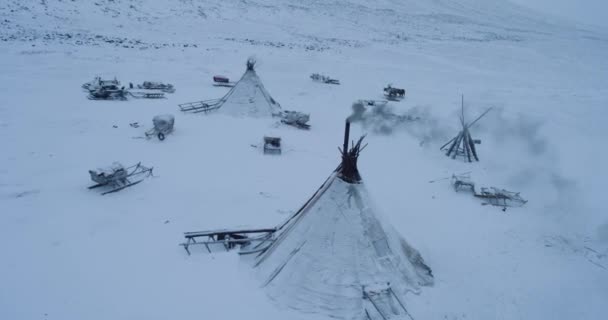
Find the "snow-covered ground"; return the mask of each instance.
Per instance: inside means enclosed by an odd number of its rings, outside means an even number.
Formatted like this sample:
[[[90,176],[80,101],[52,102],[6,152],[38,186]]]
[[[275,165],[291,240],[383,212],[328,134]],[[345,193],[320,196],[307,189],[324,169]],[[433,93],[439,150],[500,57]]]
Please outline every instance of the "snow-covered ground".
[[[189,257],[179,245],[184,231],[243,226],[275,226],[304,203],[338,164],[344,122],[355,99],[379,99],[387,82],[407,89],[406,100],[390,104],[396,112],[417,115],[421,120],[391,128],[354,123],[352,136],[369,133],[358,165],[374,205],[422,255],[435,274],[435,285],[403,298],[415,319],[604,319],[608,294],[608,212],[603,198],[608,159],[604,119],[608,114],[608,35],[550,20],[500,0],[421,1],[241,1],[4,1],[0,3],[0,169],[0,319],[120,319],[235,318],[307,319],[311,317],[270,302],[247,265],[234,253],[208,255],[198,251]],[[311,131],[277,125],[276,120],[179,113],[177,103],[220,97],[228,90],[211,86],[211,75],[224,74],[238,80],[250,55],[258,57],[257,72],[270,94],[286,109],[311,112]],[[178,90],[163,100],[90,101],[79,86],[96,75],[136,83],[148,80],[172,82]],[[115,162],[153,166],[155,177],[117,193],[102,196],[86,187],[92,184],[86,171]],[[455,193],[447,180],[433,181],[469,170],[477,184],[519,191],[529,201],[525,207],[502,210],[482,204],[466,193]],[[469,164],[445,158],[438,148],[457,133],[461,93],[469,120],[489,106],[495,109],[472,130],[482,162]],[[139,139],[151,125],[152,116],[167,113],[176,115],[176,131],[164,141]],[[264,156],[259,146],[264,135],[281,135],[285,152],[279,157]],[[322,85],[308,79],[312,72],[323,72],[342,81],[340,86]],[[141,128],[128,126],[139,121]]]

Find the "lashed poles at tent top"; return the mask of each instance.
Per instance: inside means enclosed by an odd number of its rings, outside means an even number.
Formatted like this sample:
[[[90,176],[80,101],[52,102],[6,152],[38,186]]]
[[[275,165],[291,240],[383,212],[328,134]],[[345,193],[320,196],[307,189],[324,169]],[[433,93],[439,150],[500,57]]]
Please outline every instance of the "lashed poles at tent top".
[[[357,183],[361,182],[361,177],[358,171],[357,164],[358,157],[360,153],[367,145],[361,146],[361,144],[365,136],[360,137],[358,141],[355,144],[353,140],[351,143],[351,147],[352,148],[348,149],[349,136],[350,130],[350,122],[347,118],[345,125],[345,132],[343,148],[339,149],[342,156],[342,162],[338,169],[340,173],[340,178],[345,181],[349,183]]]
[[[255,65],[257,61],[256,60],[254,57],[249,57],[246,62],[247,70],[254,70]]]

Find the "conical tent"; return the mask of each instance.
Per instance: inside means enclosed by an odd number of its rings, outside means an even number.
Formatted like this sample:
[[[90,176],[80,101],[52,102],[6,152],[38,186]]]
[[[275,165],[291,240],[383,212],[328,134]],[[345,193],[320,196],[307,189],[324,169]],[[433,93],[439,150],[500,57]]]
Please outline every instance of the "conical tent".
[[[452,158],[461,157],[468,162],[479,161],[475,145],[481,143],[481,141],[472,139],[469,129],[471,127],[491,110],[491,108],[488,109],[472,122],[468,123],[465,122],[464,111],[464,98],[462,98],[460,121],[462,128],[458,135],[443,145],[440,149],[445,151],[447,156]]]
[[[255,260],[255,269],[271,299],[286,307],[308,313],[322,314],[336,319],[388,319],[409,316],[402,298],[408,292],[418,293],[421,286],[433,284],[432,271],[424,262],[417,250],[412,247],[385,221],[380,217],[370,204],[369,196],[357,170],[357,158],[361,149],[361,139],[348,150],[348,123],[342,153],[342,163],[305,205],[277,229],[276,240]]]
[[[221,112],[227,114],[239,116],[264,117],[278,117],[283,124],[294,126],[301,129],[310,129],[308,122],[311,116],[305,113],[296,111],[282,110],[280,104],[275,101],[265,89],[260,79],[255,72],[255,60],[250,58],[247,62],[247,69],[241,78],[230,90],[226,95],[219,99],[215,99],[182,103],[178,105],[181,111],[195,113]]]
[[[219,111],[225,113],[233,115],[244,115],[258,117],[277,115],[281,111],[281,107],[270,95],[266,90],[263,85],[255,70],[255,61],[250,58],[247,62],[247,69],[241,78],[229,92],[225,96],[221,98],[218,105]]]

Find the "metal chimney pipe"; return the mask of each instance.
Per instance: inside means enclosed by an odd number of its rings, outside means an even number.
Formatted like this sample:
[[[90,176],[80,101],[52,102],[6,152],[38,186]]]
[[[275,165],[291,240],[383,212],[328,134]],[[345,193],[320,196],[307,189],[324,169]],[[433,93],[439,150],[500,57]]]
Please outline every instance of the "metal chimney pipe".
[[[349,120],[347,118],[345,126],[344,142],[343,147],[343,152],[345,155],[348,151],[349,138],[350,124]]]

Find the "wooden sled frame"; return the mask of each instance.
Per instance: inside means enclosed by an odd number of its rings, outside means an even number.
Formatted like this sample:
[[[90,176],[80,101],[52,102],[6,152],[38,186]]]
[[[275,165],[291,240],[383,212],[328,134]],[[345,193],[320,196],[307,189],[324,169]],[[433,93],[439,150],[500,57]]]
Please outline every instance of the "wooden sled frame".
[[[261,244],[267,243],[271,243],[274,241],[273,236],[277,228],[266,228],[264,229],[224,229],[207,231],[187,232],[184,233],[184,237],[187,239],[186,242],[181,244],[189,255],[191,255],[189,247],[193,245],[204,245],[209,253],[211,253],[210,244],[223,244],[227,252],[239,245],[242,249],[255,242],[260,242],[251,250],[242,250],[239,254],[248,254],[263,251],[269,246],[265,246],[260,249]],[[196,239],[201,237],[206,237],[207,239],[203,241],[197,241]]]
[[[183,103],[178,105],[182,112],[189,112],[194,113],[207,112],[212,111],[218,109],[221,105],[222,99],[215,99],[211,100],[198,101],[185,103]]]
[[[113,175],[108,177],[105,181],[100,179],[96,180],[92,176],[97,173],[91,169],[89,172],[93,181],[98,183],[94,185],[87,188],[89,189],[93,189],[101,187],[108,186],[113,188],[100,194],[103,195],[119,191],[137,184],[143,181],[147,177],[153,175],[153,167],[147,167],[143,166],[140,162],[135,165],[125,168],[124,169],[124,174],[116,176]],[[130,178],[135,176],[139,176],[144,175],[142,178],[136,181],[131,181]]]

